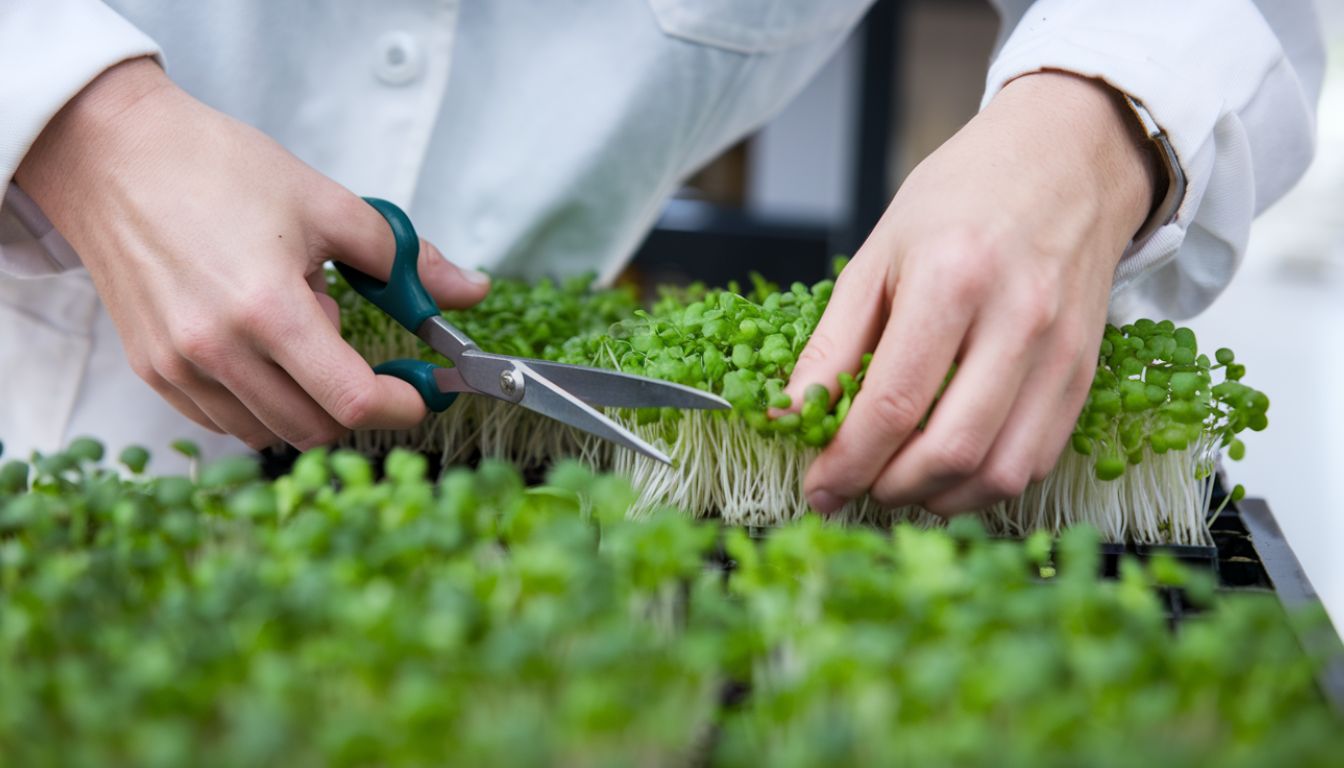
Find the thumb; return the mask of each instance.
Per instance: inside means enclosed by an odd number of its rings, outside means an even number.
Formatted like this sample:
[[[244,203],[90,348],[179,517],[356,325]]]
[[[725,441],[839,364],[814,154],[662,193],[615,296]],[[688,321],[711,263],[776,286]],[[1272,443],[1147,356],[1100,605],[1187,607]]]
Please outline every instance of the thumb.
[[[380,280],[388,279],[395,254],[395,239],[387,222],[379,212],[354,194],[342,189],[319,214],[319,227],[328,252],[323,257],[344,263]],[[441,308],[465,308],[478,303],[490,289],[490,278],[483,273],[459,267],[449,262],[435,246],[421,238],[417,269],[422,284]]]
[[[460,267],[446,259],[436,246],[422,238],[420,244],[418,271],[423,285],[442,309],[459,309],[473,306],[482,300],[488,292],[491,284],[490,277],[482,271]]]
[[[785,390],[792,402],[788,409],[772,410],[771,415],[776,416],[801,408],[807,388],[814,383],[827,387],[833,402],[839,391],[838,376],[843,372],[854,374],[859,370],[863,354],[872,350],[876,344],[884,324],[882,292],[883,281],[864,274],[862,265],[852,263],[839,276],[825,310],[807,344],[800,354]]]

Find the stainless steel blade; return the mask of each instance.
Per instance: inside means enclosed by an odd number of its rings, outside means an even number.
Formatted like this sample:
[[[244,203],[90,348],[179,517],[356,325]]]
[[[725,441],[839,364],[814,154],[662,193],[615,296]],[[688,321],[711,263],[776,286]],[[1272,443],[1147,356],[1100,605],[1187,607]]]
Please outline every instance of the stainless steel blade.
[[[682,409],[726,410],[731,408],[730,404],[717,395],[688,386],[611,370],[564,364],[532,359],[524,359],[527,365],[555,384],[591,405],[626,408],[667,407]]]
[[[532,368],[529,362],[514,360],[514,369],[523,379],[521,400],[519,404],[533,411],[628,448],[657,461],[670,465],[671,458],[576,397],[565,388],[553,382]]]
[[[439,367],[434,370],[435,382],[441,392],[476,392],[475,388],[466,383],[458,368]]]
[[[726,408],[730,405],[715,395],[679,385],[610,371],[515,358],[483,352],[468,342],[457,348],[452,358],[457,367],[436,369],[436,383],[443,392],[471,392],[514,403],[635,451],[654,460],[671,465],[670,457],[599,412],[564,386],[553,381],[531,366],[536,364],[549,370],[559,370],[561,376],[568,376],[574,387],[606,404],[623,404],[627,407],[646,407],[652,403],[666,403],[675,407]],[[422,328],[426,337],[438,336],[444,347],[435,346],[442,351],[459,340],[442,336],[445,329],[428,320]],[[669,394],[656,395],[653,400],[622,394],[622,390],[675,393],[676,398]]]
[[[467,335],[440,316],[427,318],[416,331],[416,335],[424,341],[433,349],[456,363],[462,354],[479,349]]]

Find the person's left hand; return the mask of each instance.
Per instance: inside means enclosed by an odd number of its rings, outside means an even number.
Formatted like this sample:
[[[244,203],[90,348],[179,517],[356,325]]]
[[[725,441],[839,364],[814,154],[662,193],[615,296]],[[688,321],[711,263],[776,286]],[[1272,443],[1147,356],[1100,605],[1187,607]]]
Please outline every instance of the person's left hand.
[[[798,404],[807,385],[820,382],[835,393],[838,373],[857,371],[863,353],[874,352],[864,383],[837,435],[811,466],[803,487],[810,504],[825,515],[866,492],[889,507],[919,502],[934,513],[947,514],[981,508],[1018,494],[1052,470],[1077,418],[1092,381],[1116,263],[1150,210],[1157,173],[1151,152],[1117,93],[1102,83],[1062,73],[1038,73],[1014,80],[978,115],[910,174],[874,231],[840,275],[824,316],[799,360],[786,391]],[[956,371],[922,432],[919,427],[955,362]]]

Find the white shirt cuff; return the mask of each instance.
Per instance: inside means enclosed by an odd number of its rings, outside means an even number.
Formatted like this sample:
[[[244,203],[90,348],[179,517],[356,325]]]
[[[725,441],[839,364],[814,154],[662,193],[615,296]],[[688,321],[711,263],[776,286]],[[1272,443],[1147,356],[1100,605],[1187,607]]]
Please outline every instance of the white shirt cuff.
[[[1136,282],[1145,282],[1143,301],[1119,302],[1166,315],[1187,316],[1202,309],[1232,276],[1244,250],[1250,218],[1255,214],[1257,193],[1268,187],[1287,188],[1274,177],[1300,175],[1297,142],[1280,143],[1284,169],[1257,167],[1245,161],[1246,148],[1238,147],[1267,132],[1300,133],[1301,108],[1284,109],[1246,124],[1237,113],[1259,98],[1282,99],[1281,74],[1286,64],[1282,44],[1254,3],[1247,0],[1126,0],[1038,0],[1030,4],[989,69],[983,103],[987,104],[1007,83],[1017,77],[1044,70],[1059,70],[1101,80],[1142,102],[1169,139],[1188,185],[1174,221],[1131,245],[1117,268],[1114,297]],[[1210,230],[1214,237],[1187,244],[1191,226]],[[1246,204],[1224,205],[1218,199],[1246,197]],[[1159,287],[1150,279],[1161,270],[1167,285]],[[1239,134],[1252,133],[1251,139],[1227,135],[1234,124]],[[1206,206],[1206,193],[1215,196],[1215,205]]]

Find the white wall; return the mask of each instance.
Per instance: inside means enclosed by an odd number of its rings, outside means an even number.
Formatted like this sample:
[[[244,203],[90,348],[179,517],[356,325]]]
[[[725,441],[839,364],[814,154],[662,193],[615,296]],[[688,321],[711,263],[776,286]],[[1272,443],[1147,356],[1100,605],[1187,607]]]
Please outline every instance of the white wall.
[[[1344,7],[1322,5],[1331,61],[1319,112],[1317,156],[1302,183],[1255,222],[1245,264],[1227,292],[1205,313],[1188,324],[1211,343],[1232,347],[1248,369],[1246,381],[1271,397],[1270,426],[1264,433],[1249,435],[1245,460],[1227,465],[1230,478],[1245,485],[1249,495],[1265,497],[1338,628],[1344,629],[1344,208]]]
[[[855,129],[853,117],[862,46],[854,34],[795,100],[751,140],[747,197],[749,210],[759,214],[793,217],[808,220],[838,221],[842,218],[847,208],[852,175],[851,146]]]

